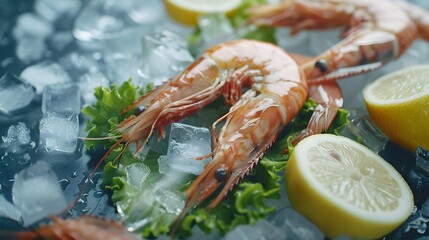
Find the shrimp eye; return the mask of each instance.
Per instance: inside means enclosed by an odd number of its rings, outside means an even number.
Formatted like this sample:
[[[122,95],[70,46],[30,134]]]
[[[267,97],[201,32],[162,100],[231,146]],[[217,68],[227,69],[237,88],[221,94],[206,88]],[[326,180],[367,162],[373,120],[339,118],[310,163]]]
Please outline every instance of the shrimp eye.
[[[137,116],[141,114],[141,113],[145,111],[145,106],[138,106],[135,110],[134,115]]]
[[[222,167],[221,167],[217,169],[215,173],[215,177],[217,181],[218,180],[220,182],[224,182],[226,178],[227,174],[225,169]]]
[[[326,61],[327,60],[322,59],[320,60],[319,60],[315,63],[315,67],[317,67],[322,73],[327,71],[328,69],[328,65]]]

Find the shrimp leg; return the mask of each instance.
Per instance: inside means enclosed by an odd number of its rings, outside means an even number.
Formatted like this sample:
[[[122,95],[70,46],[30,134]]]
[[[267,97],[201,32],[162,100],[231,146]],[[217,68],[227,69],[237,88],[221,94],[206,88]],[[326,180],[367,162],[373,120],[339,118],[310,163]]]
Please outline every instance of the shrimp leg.
[[[308,124],[307,128],[301,132],[292,140],[292,144],[295,145],[300,141],[305,138],[311,135],[322,133],[323,131],[327,131],[329,127],[335,118],[338,111],[342,106],[343,100],[341,89],[335,81],[332,81],[324,83],[309,86],[309,97],[315,100],[317,104],[311,117]]]
[[[327,131],[329,127],[333,121],[338,111],[342,106],[343,102],[342,92],[336,81],[329,81],[316,84],[309,85],[309,97],[313,99],[317,104],[306,128],[296,136],[294,138],[292,141],[292,145],[296,145],[300,141],[305,138],[311,135],[322,133],[323,131]],[[313,59],[310,57],[298,54],[290,54],[296,60],[298,64],[303,64]]]

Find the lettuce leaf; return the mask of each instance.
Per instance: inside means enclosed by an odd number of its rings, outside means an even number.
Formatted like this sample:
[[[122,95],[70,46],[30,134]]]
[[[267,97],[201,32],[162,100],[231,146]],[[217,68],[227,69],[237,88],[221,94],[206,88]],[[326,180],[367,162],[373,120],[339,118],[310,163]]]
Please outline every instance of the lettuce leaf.
[[[224,199],[215,209],[209,211],[206,207],[209,201],[201,205],[185,216],[180,225],[177,234],[182,237],[189,237],[192,233],[192,228],[196,225],[205,232],[209,233],[215,228],[222,236],[240,224],[252,224],[277,209],[268,204],[266,200],[279,198],[282,185],[280,181],[289,156],[284,150],[288,148],[290,154],[293,150],[290,142],[293,136],[305,128],[317,103],[309,99],[294,120],[284,130],[277,141],[254,168]],[[123,222],[131,229],[141,233],[145,237],[155,237],[169,232],[181,209],[165,205],[160,201],[157,190],[154,186],[162,180],[164,175],[159,173],[158,159],[160,155],[151,150],[144,159],[136,158],[129,148],[124,150],[121,144],[105,159],[104,174],[104,185],[113,192],[112,201],[116,206]],[[126,82],[118,87],[112,85],[110,89],[105,87],[96,89],[97,104],[86,107],[83,111],[91,120],[87,122],[88,137],[116,136],[115,128],[116,124],[131,114],[133,110],[121,114],[122,110],[136,99],[139,92],[130,82]],[[138,190],[129,183],[129,176],[126,169],[129,165],[143,163],[150,168],[150,174]],[[328,132],[337,133],[348,123],[347,111],[341,109]],[[92,149],[98,146],[111,146],[116,141],[86,141],[86,147]],[[189,176],[187,183],[170,190],[180,194],[194,178]],[[209,106],[222,112],[228,111],[220,100]],[[119,154],[122,154],[120,161],[116,160]]]
[[[94,105],[90,105],[82,109],[82,113],[91,119],[86,121],[86,126],[87,138],[112,137],[118,135],[115,131],[117,124],[124,120],[126,117],[130,116],[132,112],[122,114],[122,111],[136,100],[137,88],[131,84],[130,79],[117,88],[115,84],[110,87],[99,87],[95,89],[94,95],[97,101]],[[85,145],[87,149],[95,149],[96,146],[101,145],[108,147],[117,140],[113,138],[109,140],[86,140]]]

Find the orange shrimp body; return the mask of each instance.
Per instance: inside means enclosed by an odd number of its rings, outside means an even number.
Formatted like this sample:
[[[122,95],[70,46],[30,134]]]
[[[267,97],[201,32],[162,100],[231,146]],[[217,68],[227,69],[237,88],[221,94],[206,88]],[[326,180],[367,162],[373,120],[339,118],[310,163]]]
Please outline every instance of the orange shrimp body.
[[[55,217],[53,223],[48,225],[44,225],[37,229],[30,232],[22,232],[8,233],[5,235],[1,233],[0,234],[1,239],[20,239],[24,240],[35,239],[69,240],[105,240],[110,239],[133,240],[139,240],[141,238],[129,232],[122,226],[113,222],[87,216],[83,216],[75,219],[63,220]]]
[[[293,34],[305,29],[325,29],[337,27],[345,27],[346,29],[342,35],[345,39],[302,66],[310,82],[319,81],[331,78],[335,79],[343,77],[348,72],[340,69],[347,69],[355,74],[360,71],[362,72],[374,69],[391,60],[400,56],[409,46],[417,36],[417,25],[401,5],[391,0],[288,0],[281,3],[256,7],[250,10],[251,17],[248,23],[260,25],[279,26],[291,26]]]
[[[238,75],[248,72],[251,76],[238,82],[250,82],[252,89],[246,92],[242,97],[232,108],[227,116],[226,122],[218,136],[213,153],[213,160],[206,166],[205,170],[192,184],[187,190],[188,201],[202,202],[216,190],[220,185],[224,184],[222,191],[211,204],[210,207],[215,207],[228,192],[251,168],[259,159],[276,138],[285,125],[289,123],[301,108],[307,97],[307,88],[305,80],[296,62],[280,49],[269,44],[246,41],[224,45],[220,45],[208,51],[208,55],[225,68],[241,69]],[[229,81],[235,81],[241,77],[232,77]],[[232,95],[235,91],[230,91]]]
[[[239,132],[234,138],[260,124],[278,131],[293,118],[305,102],[307,95],[307,86],[302,72],[294,60],[280,48],[268,43],[249,40],[237,40],[215,46],[208,50],[181,74],[171,81],[151,91],[130,107],[144,106],[145,110],[140,114],[130,117],[119,124],[118,131],[122,134],[124,142],[137,142],[144,139],[142,146],[156,129],[163,134],[163,128],[170,123],[185,118],[223,95],[227,104],[234,105],[228,115],[227,123],[219,139],[220,145],[229,138],[232,133]],[[266,142],[269,136],[271,142],[274,137],[262,132],[258,135],[246,134],[247,141],[256,146]],[[243,96],[242,87],[252,87]],[[263,129],[258,129],[258,133]]]
[[[289,123],[302,107],[307,97],[307,85],[302,71],[294,60],[280,48],[271,44],[250,40],[237,40],[214,46],[208,50],[182,73],[170,82],[144,96],[132,106],[144,105],[146,109],[140,114],[130,118],[121,123],[118,130],[123,133],[123,138],[128,142],[148,138],[154,130],[161,130],[165,126],[173,121],[179,120],[193,113],[222,95],[227,103],[233,105],[229,112],[219,120],[227,121],[216,138],[212,154],[213,160],[206,166],[204,171],[187,190],[188,203],[198,204],[203,201],[215,191],[221,184],[226,183],[221,193],[210,206],[215,206],[240,178],[246,174],[274,141],[284,126]],[[251,88],[242,95],[242,87]]]

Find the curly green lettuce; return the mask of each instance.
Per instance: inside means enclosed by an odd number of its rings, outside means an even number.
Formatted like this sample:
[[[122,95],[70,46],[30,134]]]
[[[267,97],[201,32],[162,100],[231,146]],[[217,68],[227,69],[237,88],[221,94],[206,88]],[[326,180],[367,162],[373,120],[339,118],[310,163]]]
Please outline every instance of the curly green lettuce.
[[[96,88],[94,94],[97,102],[82,109],[82,113],[91,119],[91,120],[86,121],[86,126],[87,138],[113,137],[117,135],[115,131],[117,125],[126,118],[130,116],[132,112],[122,113],[122,111],[136,100],[137,94],[137,87],[133,86],[129,80],[123,83],[120,87],[116,87],[116,85],[112,85],[110,88],[105,86]],[[95,149],[96,146],[101,145],[109,146],[117,140],[113,138],[109,140],[86,140],[85,145],[87,149]]]
[[[284,150],[289,148],[289,154],[292,150],[290,142],[292,137],[306,127],[316,104],[313,100],[308,100],[302,109],[292,122],[284,130],[278,140],[246,177],[242,179],[234,189],[212,211],[205,208],[211,200],[206,201],[184,217],[176,233],[183,238],[191,235],[193,226],[196,225],[206,233],[215,230],[223,236],[239,224],[252,224],[272,212],[276,211],[275,207],[269,205],[266,200],[279,198],[282,185],[280,181],[282,172],[285,167],[289,156]],[[160,155],[156,152],[150,150],[144,159],[139,159],[128,149],[123,149],[124,145],[120,145],[105,159],[104,174],[104,186],[112,191],[112,201],[117,208],[123,222],[130,228],[140,233],[145,237],[153,237],[169,233],[171,226],[177,218],[180,210],[164,204],[157,196],[156,183],[162,180],[164,175],[159,172],[158,159]],[[137,99],[140,91],[128,81],[119,87],[112,85],[110,89],[105,87],[97,88],[95,94],[98,101],[92,106],[87,107],[82,111],[91,119],[87,123],[88,137],[116,136],[116,124],[132,114],[133,110],[122,114],[123,109]],[[136,189],[129,181],[131,177],[126,170],[128,166],[143,163],[149,167],[150,173],[140,188]],[[332,133],[338,133],[348,122],[346,110],[340,110],[329,130]],[[100,146],[109,147],[116,141],[91,141],[87,140],[85,146],[90,149]],[[220,114],[224,114],[227,110],[220,100],[208,107],[218,109]],[[181,193],[190,182],[172,190]],[[196,176],[190,176],[189,181],[193,180]],[[119,154],[123,155],[117,160]]]

